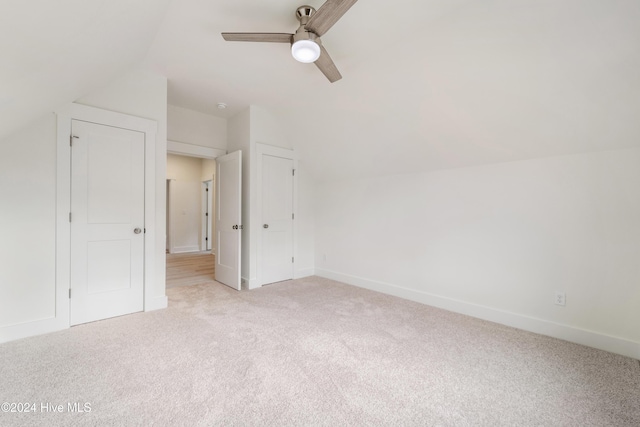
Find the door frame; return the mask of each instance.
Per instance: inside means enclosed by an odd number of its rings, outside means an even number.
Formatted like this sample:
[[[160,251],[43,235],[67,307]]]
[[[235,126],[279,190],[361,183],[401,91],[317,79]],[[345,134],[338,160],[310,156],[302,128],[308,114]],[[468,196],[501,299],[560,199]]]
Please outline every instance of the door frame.
[[[201,181],[202,185],[201,210],[201,233],[200,251],[207,251],[211,250],[214,254],[213,246],[209,247],[212,243],[212,232],[211,219],[213,215],[212,209],[213,205],[212,201],[213,193],[213,179],[208,179],[210,180]]]
[[[278,157],[292,160],[294,170],[298,171],[298,161],[296,153],[292,150],[260,143],[256,143],[256,175],[258,183],[256,186],[256,202],[252,219],[252,229],[257,230],[255,239],[256,249],[256,277],[259,288],[264,285],[262,274],[262,233],[260,232],[262,225],[262,210],[263,188],[262,183],[263,155]],[[298,173],[293,174],[293,186],[292,191],[293,203],[292,207],[294,216],[292,231],[292,250],[294,261],[292,264],[292,278],[296,279],[296,273],[297,235],[298,200],[298,185],[297,181]]]
[[[149,285],[155,283],[156,220],[155,215],[156,191],[156,145],[157,125],[156,121],[73,103],[57,111],[57,128],[56,237],[56,281],[55,292],[56,320],[60,328],[68,328],[70,324],[70,309],[69,298],[71,261],[71,229],[69,218],[71,203],[71,152],[70,141],[72,120],[76,120],[127,129],[144,133],[145,145],[145,168],[144,177],[145,181],[144,222],[145,233],[144,242],[144,302],[144,312],[166,307],[166,297],[159,298],[153,294],[153,286]]]

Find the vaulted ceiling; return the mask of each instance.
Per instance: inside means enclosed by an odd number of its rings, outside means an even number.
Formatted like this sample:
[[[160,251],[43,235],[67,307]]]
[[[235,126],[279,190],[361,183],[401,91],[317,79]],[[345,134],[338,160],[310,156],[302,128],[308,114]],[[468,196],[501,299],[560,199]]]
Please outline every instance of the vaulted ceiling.
[[[161,21],[164,17],[169,0],[28,0],[2,0],[0,11],[0,138],[16,130],[30,121],[107,84],[144,59],[155,37]]]
[[[440,169],[635,146],[640,146],[640,3],[635,0],[402,0],[390,2],[360,0],[322,39],[344,78],[331,85],[313,64],[301,64],[292,59],[286,44],[224,42],[220,32],[294,32],[298,24],[294,12],[301,0],[175,0],[170,2],[153,0],[72,0],[19,2],[8,0],[9,12],[0,14],[0,61],[2,132],[34,113],[46,111],[58,103],[71,101],[138,64],[165,75],[169,82],[169,103],[226,118],[253,104],[267,107],[281,124],[285,132],[319,180]],[[324,0],[305,0],[318,9]],[[224,111],[216,109],[218,101],[230,106]]]

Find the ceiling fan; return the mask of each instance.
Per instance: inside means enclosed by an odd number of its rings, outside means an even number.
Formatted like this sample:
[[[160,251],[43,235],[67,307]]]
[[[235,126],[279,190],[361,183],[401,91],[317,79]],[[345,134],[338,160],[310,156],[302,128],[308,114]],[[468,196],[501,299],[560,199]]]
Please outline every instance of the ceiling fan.
[[[227,41],[261,42],[290,43],[293,57],[300,62],[307,63],[313,62],[328,79],[332,83],[341,79],[341,75],[327,51],[322,45],[320,38],[355,4],[357,0],[327,0],[318,10],[308,5],[300,6],[296,11],[296,16],[300,22],[300,26],[294,34],[284,33],[222,33],[223,38]]]

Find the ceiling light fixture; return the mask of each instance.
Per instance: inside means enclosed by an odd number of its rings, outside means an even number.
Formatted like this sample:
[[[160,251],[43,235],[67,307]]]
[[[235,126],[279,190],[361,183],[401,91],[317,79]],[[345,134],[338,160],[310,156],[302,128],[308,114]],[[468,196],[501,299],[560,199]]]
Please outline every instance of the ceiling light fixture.
[[[218,103],[217,106],[218,109],[225,109],[227,108],[227,104],[220,102],[222,103]]]
[[[304,63],[311,63],[316,61],[320,56],[321,51],[319,45],[314,41],[307,39],[302,39],[304,40],[299,40],[293,43],[291,49],[292,56],[298,61]]]

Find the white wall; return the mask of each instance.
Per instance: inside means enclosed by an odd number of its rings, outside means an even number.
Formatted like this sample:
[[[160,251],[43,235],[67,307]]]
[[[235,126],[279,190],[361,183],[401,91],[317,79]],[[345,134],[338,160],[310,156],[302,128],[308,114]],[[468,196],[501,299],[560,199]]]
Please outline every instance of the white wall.
[[[168,105],[168,140],[212,148],[226,149],[227,145],[227,120],[222,118],[217,117],[191,110],[176,106]]]
[[[0,248],[0,342],[5,341],[3,327],[54,318],[55,314],[55,257],[56,181],[56,120],[54,114],[49,114],[25,128],[0,141],[0,234],[2,241]]]
[[[171,154],[167,154],[167,174],[166,179],[171,179],[183,181],[187,181],[200,182],[202,175],[202,159],[194,157],[184,156]]]
[[[213,180],[215,178],[216,170],[216,163],[214,159],[202,159],[201,168],[202,172],[201,175],[200,180],[203,181]]]
[[[316,202],[316,270],[318,274],[449,309],[640,358],[640,193],[637,187],[640,180],[640,148],[507,163],[471,168],[325,183],[319,186]],[[555,290],[566,292],[566,307],[553,305]]]
[[[56,121],[54,115],[47,115],[12,135],[0,141],[0,174],[1,178],[0,197],[2,205],[0,212],[0,234],[3,240],[0,256],[2,260],[0,271],[0,342],[59,329],[62,323],[53,316],[65,316],[65,313],[55,313],[56,277],[55,265],[56,259]],[[155,281],[147,284],[159,302],[166,305],[164,249],[165,207],[166,99],[166,78],[139,71],[132,71],[111,85],[79,100],[83,104],[151,119],[158,121],[156,171],[156,229],[147,231],[155,234]],[[68,283],[59,285],[68,287]]]
[[[295,255],[295,271],[294,278],[299,278],[315,275],[315,207],[316,185],[308,167],[309,159],[299,159],[296,172],[297,186],[297,209],[295,223],[296,242]]]
[[[167,154],[167,177],[170,181],[169,209],[170,253],[192,252],[200,250],[201,224],[201,208],[203,164],[203,159],[191,157]]]

